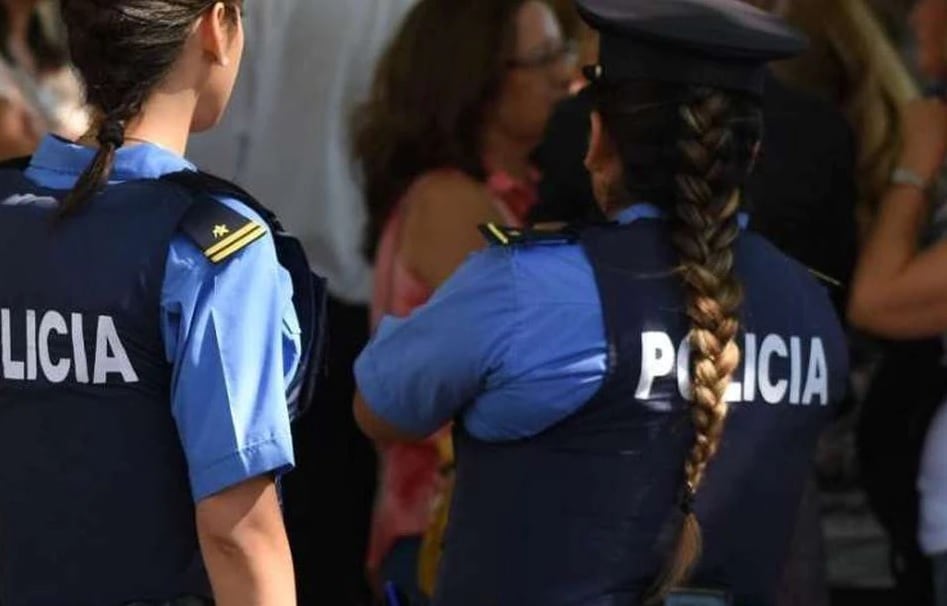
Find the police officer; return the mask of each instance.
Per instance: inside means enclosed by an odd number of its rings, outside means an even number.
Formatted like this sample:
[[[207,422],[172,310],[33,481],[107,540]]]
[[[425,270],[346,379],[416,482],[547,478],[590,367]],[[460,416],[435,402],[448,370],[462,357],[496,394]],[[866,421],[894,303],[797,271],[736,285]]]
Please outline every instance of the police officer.
[[[169,604],[295,604],[292,567],[274,480],[293,465],[286,391],[300,360],[300,338],[289,275],[278,263],[273,236],[262,217],[234,198],[197,196],[187,188],[156,180],[170,174],[197,174],[182,156],[189,131],[212,127],[225,108],[240,63],[243,41],[240,0],[63,0],[61,9],[70,34],[71,56],[86,83],[88,99],[97,116],[96,129],[77,144],[49,136],[24,170],[0,170],[0,462],[0,602],[6,606]]]
[[[471,257],[427,305],[405,320],[387,319],[355,365],[360,393],[354,412],[365,431],[378,439],[403,440],[424,436],[455,419],[457,483],[434,604],[448,605],[611,606],[645,603],[773,605],[816,437],[848,381],[845,340],[825,288],[803,267],[745,228],[740,196],[762,137],[759,103],[766,61],[795,54],[804,44],[782,21],[736,0],[578,0],[583,18],[601,33],[601,64],[588,68],[595,108],[587,160],[598,202],[613,223],[577,230],[549,232],[483,228],[494,247]]]

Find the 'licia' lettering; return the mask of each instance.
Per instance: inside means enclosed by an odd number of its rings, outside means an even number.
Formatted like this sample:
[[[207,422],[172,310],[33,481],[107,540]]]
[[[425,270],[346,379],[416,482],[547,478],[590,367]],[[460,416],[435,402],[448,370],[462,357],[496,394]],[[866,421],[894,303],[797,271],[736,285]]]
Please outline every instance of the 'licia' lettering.
[[[105,384],[113,382],[137,383],[139,378],[131,363],[111,316],[101,315],[96,318],[94,340],[94,355],[90,366],[88,357],[83,315],[79,313],[63,314],[52,309],[39,315],[36,310],[28,309],[22,312],[0,307],[0,378],[9,381],[36,381],[42,379],[51,383],[62,383],[69,379],[82,384]],[[55,342],[60,343],[58,348],[50,345]]]

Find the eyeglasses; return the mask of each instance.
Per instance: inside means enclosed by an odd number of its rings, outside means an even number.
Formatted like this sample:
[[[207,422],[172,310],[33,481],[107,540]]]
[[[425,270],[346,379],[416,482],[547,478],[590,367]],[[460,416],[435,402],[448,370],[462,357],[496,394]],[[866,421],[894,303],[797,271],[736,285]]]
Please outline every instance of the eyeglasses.
[[[509,59],[506,63],[507,67],[515,69],[541,69],[550,67],[562,61],[573,63],[577,57],[577,46],[575,41],[569,40],[563,42],[555,47],[540,49],[527,54],[522,57]]]

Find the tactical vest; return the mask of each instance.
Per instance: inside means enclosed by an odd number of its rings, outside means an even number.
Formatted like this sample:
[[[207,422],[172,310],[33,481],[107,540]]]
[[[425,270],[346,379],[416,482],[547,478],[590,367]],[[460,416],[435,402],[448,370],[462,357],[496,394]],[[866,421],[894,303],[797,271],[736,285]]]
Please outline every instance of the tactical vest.
[[[198,545],[186,463],[170,408],[171,371],[160,329],[160,304],[170,240],[182,231],[202,246],[200,227],[229,212],[247,229],[226,246],[203,246],[210,262],[219,262],[266,231],[210,197],[209,193],[230,195],[224,183],[203,175],[171,175],[164,180],[143,180],[108,186],[81,214],[56,222],[55,199],[65,192],[39,188],[15,168],[0,169],[0,460],[0,550],[0,602],[5,606],[112,606],[139,601],[164,601],[181,595],[211,596]],[[311,391],[318,372],[321,316],[299,317],[306,331],[303,362],[288,395],[295,401]],[[303,256],[290,269],[297,292],[295,302],[318,307],[321,284],[312,276]],[[273,216],[253,203],[273,228],[280,260],[295,259],[291,239],[280,232]],[[234,189],[233,197],[253,200]]]
[[[169,244],[193,199],[185,194],[150,197],[151,184],[134,182],[108,187],[85,212],[54,225],[53,198],[63,193],[39,188],[15,170],[0,170],[0,243],[0,317],[3,379],[0,383],[0,500],[0,602],[6,606],[71,604],[101,606],[187,594],[210,595],[198,547],[186,464],[169,407],[171,375],[160,330],[160,299]]]
[[[608,370],[601,391],[574,415],[534,438],[510,443],[488,443],[474,438],[459,421],[454,434],[458,475],[434,604],[449,606],[629,606],[640,604],[662,567],[681,518],[679,506],[685,461],[694,442],[690,406],[680,392],[689,383],[670,370],[677,361],[686,369],[688,357],[678,347],[690,329],[684,310],[685,295],[664,226],[656,220],[641,220],[626,226],[594,227],[578,236],[593,268],[600,293],[609,352]],[[812,450],[832,407],[792,373],[800,371],[794,355],[810,339],[821,338],[829,374],[826,395],[834,401],[841,397],[848,376],[844,337],[827,297],[805,271],[756,235],[744,233],[737,242],[737,270],[746,290],[740,343],[745,358],[735,376],[734,401],[720,448],[694,506],[704,530],[704,552],[692,584],[728,593],[736,606],[774,604],[804,482],[810,470]],[[749,333],[760,339],[751,352],[741,339]],[[666,341],[673,349],[650,347]],[[786,352],[775,346],[780,335]]]

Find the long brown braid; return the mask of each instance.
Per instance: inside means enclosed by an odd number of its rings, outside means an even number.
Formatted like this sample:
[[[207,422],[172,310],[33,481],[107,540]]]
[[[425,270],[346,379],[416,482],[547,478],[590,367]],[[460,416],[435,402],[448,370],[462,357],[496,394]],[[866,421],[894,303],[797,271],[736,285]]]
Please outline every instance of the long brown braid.
[[[734,246],[740,231],[738,214],[741,202],[741,189],[751,169],[762,132],[762,117],[757,99],[710,88],[650,83],[635,83],[614,87],[597,84],[596,106],[623,162],[625,188],[630,198],[659,202],[671,216],[671,240],[679,258],[679,272],[686,290],[686,312],[690,322],[692,413],[695,442],[685,463],[680,507],[683,517],[676,541],[665,568],[648,596],[649,603],[658,603],[669,591],[687,581],[701,553],[701,529],[692,505],[711,461],[719,447],[728,411],[726,393],[742,356],[735,339],[740,328],[739,315],[744,289],[734,271]],[[668,143],[668,133],[679,132],[678,140]],[[628,160],[636,157],[652,158],[646,162]],[[658,153],[641,153],[649,147]]]
[[[734,272],[734,244],[739,234],[740,187],[752,164],[753,150],[735,131],[734,119],[740,120],[744,117],[728,94],[712,89],[696,89],[691,100],[679,108],[684,133],[678,143],[680,163],[677,176],[672,241],[680,260],[680,270],[687,292],[687,314],[691,322],[689,340],[691,347],[692,418],[695,432],[695,443],[685,464],[682,508],[684,517],[678,541],[654,595],[662,596],[687,578],[699,557],[701,549],[701,531],[693,506],[693,500],[704,479],[707,466],[718,450],[728,411],[725,395],[742,356],[736,338],[740,325],[738,314],[743,298],[743,287]],[[741,125],[750,131],[750,140],[759,138],[759,118]]]

